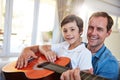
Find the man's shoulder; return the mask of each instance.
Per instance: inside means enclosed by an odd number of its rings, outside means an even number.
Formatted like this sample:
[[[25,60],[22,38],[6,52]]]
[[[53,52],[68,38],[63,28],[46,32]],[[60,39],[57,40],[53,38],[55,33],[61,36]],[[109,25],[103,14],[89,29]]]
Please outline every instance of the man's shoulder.
[[[105,48],[103,50],[105,51],[102,51],[101,56],[99,58],[101,62],[106,63],[104,62],[108,63],[106,62],[111,62],[112,61],[116,63],[117,61],[116,57],[115,57],[109,49],[104,45],[103,47]]]
[[[104,56],[108,58],[109,59],[117,61],[116,57],[115,57],[111,51],[106,47],[106,49],[104,53]]]

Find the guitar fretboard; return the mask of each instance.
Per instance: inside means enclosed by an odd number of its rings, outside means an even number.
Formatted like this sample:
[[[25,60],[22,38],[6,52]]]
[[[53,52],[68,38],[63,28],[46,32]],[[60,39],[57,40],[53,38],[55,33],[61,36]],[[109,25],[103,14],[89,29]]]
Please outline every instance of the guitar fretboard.
[[[68,70],[69,68],[58,65],[50,62],[44,62],[46,63],[39,64],[38,67],[41,68],[42,67],[56,72],[62,74],[63,72]],[[81,71],[80,74],[82,80],[110,80],[93,74],[88,73]]]
[[[80,73],[81,77],[82,80],[110,80],[105,78],[92,74],[91,74],[84,72],[81,71]]]

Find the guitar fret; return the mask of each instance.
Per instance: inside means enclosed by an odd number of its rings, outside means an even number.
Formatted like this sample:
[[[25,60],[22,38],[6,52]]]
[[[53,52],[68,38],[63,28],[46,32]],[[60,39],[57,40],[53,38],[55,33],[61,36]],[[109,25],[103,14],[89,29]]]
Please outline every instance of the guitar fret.
[[[83,80],[87,79],[85,78],[88,77],[87,73],[85,73],[81,71],[80,74],[81,75],[83,76],[81,76],[82,80]]]
[[[90,76],[92,75],[88,75],[85,80],[92,80],[94,78]]]
[[[80,77],[83,79],[81,80],[93,80],[93,79],[92,75],[88,75],[88,73],[82,72],[81,71],[81,75],[85,75]]]
[[[103,77],[96,76],[96,79],[101,80],[107,80],[103,78],[101,78]]]
[[[84,80],[95,80],[92,75],[88,75],[90,76],[86,79]]]
[[[102,79],[98,79],[97,76],[91,75],[91,79],[92,78],[91,80],[101,80]]]
[[[84,72],[81,71],[80,73],[81,77],[82,80],[108,80],[108,79],[95,75]]]

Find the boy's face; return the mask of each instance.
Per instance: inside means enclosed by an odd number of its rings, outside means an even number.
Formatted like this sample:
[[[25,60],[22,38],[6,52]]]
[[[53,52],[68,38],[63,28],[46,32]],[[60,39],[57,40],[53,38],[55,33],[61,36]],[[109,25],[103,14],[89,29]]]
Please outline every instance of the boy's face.
[[[62,34],[65,40],[71,44],[76,44],[79,40],[80,42],[80,34],[79,29],[75,21],[71,22],[70,22],[62,26]],[[82,32],[81,31],[81,33],[82,33]]]

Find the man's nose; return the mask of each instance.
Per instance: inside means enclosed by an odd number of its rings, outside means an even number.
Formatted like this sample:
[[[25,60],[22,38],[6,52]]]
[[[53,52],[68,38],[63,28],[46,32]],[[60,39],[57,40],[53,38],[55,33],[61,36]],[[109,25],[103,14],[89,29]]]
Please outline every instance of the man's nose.
[[[93,34],[97,34],[97,30],[94,29],[90,32]]]

